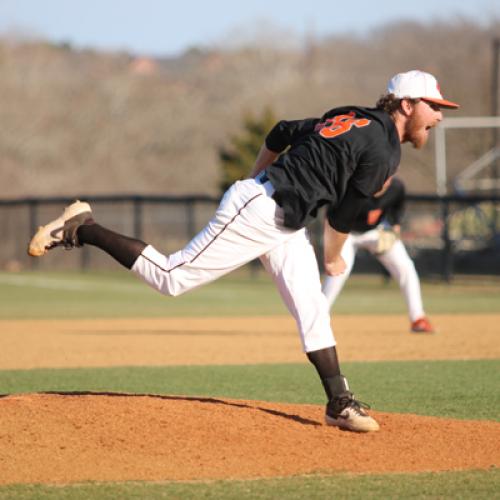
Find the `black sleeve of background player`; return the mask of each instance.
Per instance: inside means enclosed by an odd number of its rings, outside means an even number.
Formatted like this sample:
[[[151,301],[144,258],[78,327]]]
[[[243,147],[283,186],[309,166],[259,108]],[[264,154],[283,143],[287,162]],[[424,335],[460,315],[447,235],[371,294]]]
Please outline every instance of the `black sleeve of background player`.
[[[396,178],[394,178],[387,192],[383,197],[382,203],[383,207],[387,207],[385,210],[386,218],[391,225],[401,224],[401,221],[403,217],[405,206],[405,198],[406,194],[403,182]]]
[[[309,119],[289,121],[283,120],[277,123],[269,133],[265,139],[266,147],[273,152],[280,153],[295,142],[301,137],[314,131],[316,125],[320,120],[317,118],[309,118]]]
[[[369,198],[363,194],[353,186],[349,186],[340,204],[335,207],[330,206],[327,212],[327,218],[330,225],[332,227],[336,230],[343,233],[348,233],[352,230],[355,221],[358,215],[365,205]]]

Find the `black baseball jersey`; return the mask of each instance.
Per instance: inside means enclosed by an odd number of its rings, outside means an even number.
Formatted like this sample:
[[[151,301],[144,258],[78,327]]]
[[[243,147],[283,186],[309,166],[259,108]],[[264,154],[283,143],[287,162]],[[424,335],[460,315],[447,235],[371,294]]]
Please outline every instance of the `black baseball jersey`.
[[[317,214],[319,208],[328,204],[327,218],[332,227],[342,232],[350,232],[360,204],[382,188],[383,183],[396,172],[400,161],[401,151],[399,137],[394,123],[389,114],[380,109],[349,106],[331,109],[323,117],[292,121],[280,121],[266,137],[266,147],[272,151],[280,153],[289,147],[267,170],[267,174],[275,190],[273,197],[283,209],[285,226],[298,229],[308,224]]]
[[[352,231],[362,233],[367,231],[373,229],[383,221],[392,226],[400,224],[404,212],[405,198],[405,187],[401,180],[394,178],[386,192],[380,197],[376,198],[372,197],[366,201],[359,213],[353,224]]]

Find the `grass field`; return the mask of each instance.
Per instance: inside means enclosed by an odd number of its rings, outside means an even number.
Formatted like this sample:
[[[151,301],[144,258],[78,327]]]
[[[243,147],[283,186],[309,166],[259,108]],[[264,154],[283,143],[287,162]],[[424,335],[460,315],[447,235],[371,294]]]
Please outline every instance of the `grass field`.
[[[243,275],[227,278],[174,300],[162,297],[124,273],[15,273],[0,273],[0,319],[37,318],[75,318],[160,316],[222,316],[284,314],[285,310],[274,287],[263,274],[253,282]],[[0,486],[0,498],[300,498],[496,498],[500,489],[500,475],[497,468],[490,470],[436,473],[369,475],[335,474],[247,481],[221,481],[186,483],[89,483],[63,486],[31,485]],[[260,365],[132,367],[19,370],[0,370],[0,394],[53,391],[98,391],[213,396],[297,403],[323,403],[323,396],[312,368],[306,363]],[[436,361],[345,363],[343,370],[355,386],[360,399],[377,400],[377,410],[465,419],[500,420],[499,360],[473,360],[467,361]],[[425,307],[429,313],[500,313],[500,283],[494,280],[485,281],[468,279],[449,284],[423,283]],[[352,277],[338,303],[336,314],[405,313],[403,300],[393,283],[384,284],[379,277]]]
[[[179,499],[301,499],[391,499],[421,498],[432,499],[489,499],[498,498],[497,494],[500,487],[500,475],[497,470],[438,473],[379,475],[359,475],[341,474],[333,476],[311,476],[248,481],[221,481],[190,483],[142,483],[134,482],[114,484],[87,484],[71,485],[67,487],[39,485],[17,485],[0,488],[0,499],[72,499],[76,500],[91,499],[111,500],[122,499],[154,499],[158,498]]]
[[[262,271],[254,280],[244,273],[231,275],[174,299],[164,297],[141,283],[128,272],[49,273],[0,273],[0,319],[25,318],[133,317],[194,316],[225,316],[287,314],[273,283]],[[468,313],[472,314],[500,312],[500,280],[468,278],[449,284],[438,282],[422,283],[422,290],[427,313]],[[404,301],[396,285],[392,282],[386,283],[381,276],[362,277],[352,276],[336,303],[335,314],[386,314],[406,312]]]

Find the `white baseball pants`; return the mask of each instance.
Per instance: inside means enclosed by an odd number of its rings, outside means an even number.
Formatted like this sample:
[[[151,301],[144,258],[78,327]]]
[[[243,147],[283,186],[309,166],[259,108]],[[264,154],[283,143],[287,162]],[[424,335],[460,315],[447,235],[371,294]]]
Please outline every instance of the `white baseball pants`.
[[[344,244],[341,254],[346,263],[346,270],[342,275],[326,277],[323,284],[323,291],[330,306],[332,306],[343,287],[351,272],[357,251],[361,248],[366,249],[376,257],[388,271],[394,280],[398,283],[407,305],[409,318],[411,322],[425,316],[421,295],[420,281],[413,262],[409,256],[401,240],[397,240],[390,250],[382,254],[376,254],[377,243],[379,234],[376,228],[363,233],[351,233]]]
[[[165,295],[175,296],[214,280],[259,257],[267,271],[271,274],[287,307],[295,319],[301,336],[303,351],[310,352],[334,346],[335,342],[330,323],[329,307],[321,288],[320,275],[314,251],[305,229],[294,230],[283,227],[283,213],[272,197],[274,190],[270,182],[261,183],[253,178],[234,183],[225,194],[212,220],[184,249],[170,255],[163,255],[151,246],[147,246],[132,267],[132,271],[152,287]]]

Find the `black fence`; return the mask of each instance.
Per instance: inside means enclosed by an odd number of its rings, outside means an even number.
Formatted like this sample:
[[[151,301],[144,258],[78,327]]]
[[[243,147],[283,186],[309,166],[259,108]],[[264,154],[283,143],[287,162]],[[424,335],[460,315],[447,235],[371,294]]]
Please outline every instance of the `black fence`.
[[[434,276],[447,281],[451,280],[454,274],[477,274],[500,275],[500,196],[462,196],[408,195],[406,212],[402,228],[402,238],[421,276]],[[90,202],[99,223],[119,232],[142,239],[166,254],[179,250],[210,220],[219,202],[218,198],[206,196],[154,196],[121,195],[117,196],[82,196],[78,198]],[[28,241],[39,226],[58,216],[62,208],[76,198],[54,197],[50,198],[31,198],[12,200],[0,200],[0,226],[2,230],[2,243],[0,251],[0,269],[7,270],[36,269],[99,269],[112,268],[115,264],[107,255],[92,247],[84,247],[78,252],[51,251],[44,259],[34,259],[27,256],[26,251]],[[354,272],[380,272],[381,268],[377,261],[361,251],[357,257]],[[322,216],[309,228],[321,265],[322,259]]]

